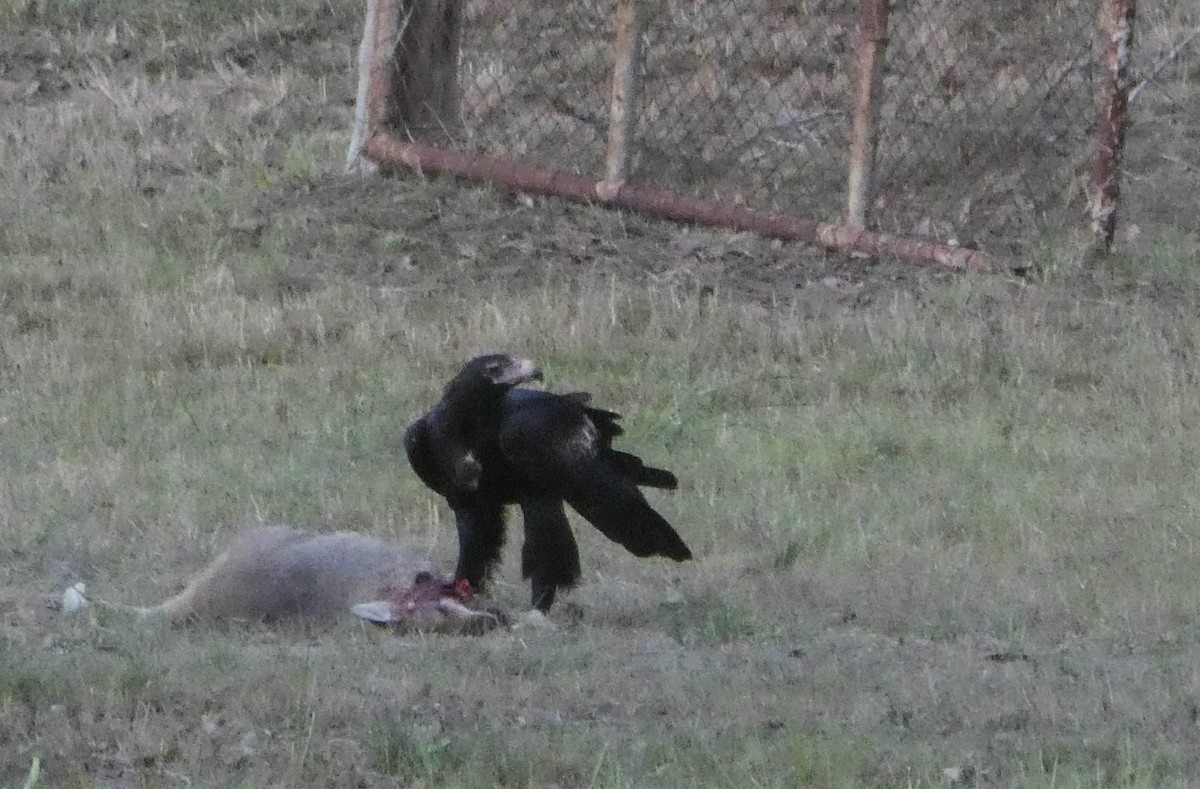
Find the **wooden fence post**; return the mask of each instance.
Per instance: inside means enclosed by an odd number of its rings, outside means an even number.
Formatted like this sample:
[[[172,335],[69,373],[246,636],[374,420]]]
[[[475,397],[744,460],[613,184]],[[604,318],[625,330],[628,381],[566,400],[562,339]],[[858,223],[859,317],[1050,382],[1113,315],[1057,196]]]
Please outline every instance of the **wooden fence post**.
[[[636,126],[642,92],[644,57],[643,35],[646,22],[646,0],[621,0],[616,16],[616,33],[614,43],[614,65],[612,79],[609,124],[604,177],[597,189],[598,196],[605,200],[607,195],[614,194],[626,180],[631,152],[633,132]]]
[[[1131,63],[1137,0],[1105,0],[1101,23],[1103,35],[1103,55],[1098,117],[1090,184],[1090,220],[1095,252],[1103,254],[1110,252],[1114,239],[1120,193],[1120,176],[1128,116]]]
[[[394,17],[394,28],[387,32],[395,43],[388,51],[393,67],[389,88],[391,93],[386,102],[391,117],[386,118],[387,123],[398,128],[401,134],[411,139],[428,140],[452,136],[461,123],[458,69],[463,20],[464,0],[389,0],[398,4]]]
[[[386,107],[386,98],[390,94],[391,50],[388,44],[396,26],[395,7],[392,0],[367,0],[363,37],[360,43],[358,64],[359,70],[353,126],[345,166],[346,172],[373,169],[374,163],[362,157],[362,150],[370,138],[381,129],[381,117]]]
[[[866,226],[873,196],[873,179],[878,137],[877,125],[881,95],[882,72],[888,34],[888,0],[862,0],[861,5],[856,88],[847,191],[847,226],[861,228]]]

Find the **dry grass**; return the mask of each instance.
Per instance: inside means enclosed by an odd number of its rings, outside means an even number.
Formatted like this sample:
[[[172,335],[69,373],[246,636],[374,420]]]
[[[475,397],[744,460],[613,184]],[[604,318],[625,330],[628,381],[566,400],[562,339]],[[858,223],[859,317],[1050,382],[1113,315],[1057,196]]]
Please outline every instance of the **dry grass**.
[[[1025,285],[822,259],[795,248],[413,178],[385,183],[340,177],[359,9],[275,3],[232,13],[215,5],[23,4],[4,13],[3,78],[23,86],[0,117],[0,256],[0,785],[21,785],[38,758],[42,786],[592,785],[937,786],[955,769],[964,784],[1030,786],[1185,786],[1200,767],[1193,748],[1200,712],[1195,459],[1200,449],[1194,231],[1171,213],[1139,208],[1140,237],[1105,271],[1083,271],[1064,246],[1045,247],[1046,281]],[[407,470],[398,436],[465,356],[489,348],[514,349],[543,361],[553,387],[585,387],[626,413],[632,446],[680,473],[682,490],[657,499],[699,556],[685,567],[634,560],[582,527],[585,582],[556,612],[560,631],[404,640],[347,624],[325,630],[138,630],[125,623],[60,619],[42,603],[76,575],[110,599],[153,601],[175,590],[250,517],[321,529],[350,527],[428,549],[447,565],[455,548],[447,514]],[[512,605],[526,599],[511,555],[495,591]]]

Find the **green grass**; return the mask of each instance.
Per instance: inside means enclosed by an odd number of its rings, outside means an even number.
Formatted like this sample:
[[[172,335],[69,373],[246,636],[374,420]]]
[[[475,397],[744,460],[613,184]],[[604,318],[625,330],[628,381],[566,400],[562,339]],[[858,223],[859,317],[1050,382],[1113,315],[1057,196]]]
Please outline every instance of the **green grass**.
[[[816,320],[733,302],[700,314],[695,300],[605,282],[389,300],[345,281],[300,297],[252,299],[239,296],[219,267],[162,290],[118,262],[99,302],[90,291],[40,288],[33,270],[9,274],[20,299],[47,311],[54,333],[6,323],[6,354],[23,373],[3,391],[6,546],[13,585],[46,586],[38,568],[59,559],[118,596],[143,600],[171,590],[249,516],[315,527],[357,517],[377,533],[428,547],[447,562],[454,546],[445,515],[405,468],[399,433],[465,355],[486,347],[525,349],[544,361],[553,385],[585,386],[626,412],[631,445],[676,469],[685,482],[677,496],[656,498],[697,550],[698,561],[680,568],[633,560],[582,528],[586,576],[563,634],[409,644],[399,663],[372,640],[317,634],[317,654],[303,658],[288,635],[166,631],[148,646],[118,625],[69,641],[68,658],[46,659],[75,624],[48,624],[49,638],[11,641],[2,715],[21,743],[5,773],[16,778],[36,748],[46,780],[77,780],[73,726],[103,730],[140,756],[127,769],[146,780],[176,772],[206,783],[261,780],[239,742],[303,783],[355,772],[401,783],[463,784],[746,785],[928,784],[967,757],[1021,785],[1161,785],[1189,772],[1188,749],[1169,735],[1196,700],[1183,664],[1194,642],[1195,517],[1193,360],[1177,353],[1195,334],[1189,317],[1149,302],[1087,303],[1058,290],[1019,292],[1022,304],[990,327],[973,305],[1006,286],[986,280],[922,286],[922,305],[909,295]],[[211,754],[187,744],[192,719],[220,717]],[[405,702],[365,716],[356,711],[383,681]],[[497,591],[515,605],[525,596],[509,561]],[[989,666],[985,652],[1029,653],[1037,665]],[[647,311],[633,331],[619,319],[624,310]],[[54,708],[75,709],[81,723],[54,719]],[[979,755],[996,730],[1009,736]]]
[[[414,178],[385,181],[338,175],[359,9],[261,2],[236,21],[222,5],[11,3],[0,16],[23,21],[15,39],[60,36],[52,66],[72,78],[59,94],[9,108],[0,125],[0,518],[0,785],[389,786],[946,786],[948,769],[967,784],[1032,787],[1183,786],[1195,775],[1197,570],[1200,336],[1193,239],[1162,216],[1122,258],[1085,270],[1063,243],[1047,242],[1048,277],[1026,284],[824,260],[794,248],[538,200],[531,207],[491,191]],[[175,591],[249,520],[283,521],[314,530],[352,527],[427,549],[446,567],[456,550],[449,514],[406,467],[400,436],[467,356],[502,348],[537,358],[553,389],[586,389],[625,415],[627,446],[679,473],[679,492],[651,495],[697,553],[685,566],[633,559],[580,523],[584,583],[554,610],[561,629],[461,638],[399,638],[345,624],[321,630],[139,628],[117,617],[58,618],[41,603],[78,575],[105,598],[151,603]],[[779,283],[779,271],[799,271],[806,282],[832,273],[866,283],[850,302]],[[517,523],[494,592],[513,607],[523,604]],[[130,56],[106,62],[103,29],[119,20]],[[290,32],[301,17],[336,46],[300,46]],[[223,64],[258,40],[245,75]]]

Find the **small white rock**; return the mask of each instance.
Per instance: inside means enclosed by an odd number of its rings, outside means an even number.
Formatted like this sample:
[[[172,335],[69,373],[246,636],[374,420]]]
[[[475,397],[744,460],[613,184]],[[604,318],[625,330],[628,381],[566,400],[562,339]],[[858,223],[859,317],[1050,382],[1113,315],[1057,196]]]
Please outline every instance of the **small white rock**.
[[[87,605],[86,590],[86,585],[82,582],[78,582],[64,591],[62,599],[62,610],[66,613],[76,613]]]

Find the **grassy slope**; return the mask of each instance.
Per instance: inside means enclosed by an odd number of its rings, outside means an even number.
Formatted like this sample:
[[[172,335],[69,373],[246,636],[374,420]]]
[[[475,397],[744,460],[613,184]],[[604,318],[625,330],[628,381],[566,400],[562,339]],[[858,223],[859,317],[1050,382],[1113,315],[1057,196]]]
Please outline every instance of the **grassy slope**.
[[[1051,281],[1033,286],[852,268],[751,239],[670,228],[629,217],[419,181],[363,182],[338,175],[358,8],[296,10],[262,3],[253,22],[231,26],[215,7],[163,6],[156,13],[45,4],[14,33],[7,75],[40,86],[0,119],[0,469],[0,614],[0,785],[19,784],[37,754],[46,785],[648,785],[936,785],[953,766],[1015,786],[1164,785],[1192,776],[1200,694],[1196,590],[1197,304],[1189,238],[1143,224],[1144,249],[1111,271],[1086,276],[1056,256]],[[151,600],[173,591],[246,520],[259,517],[317,528],[352,527],[428,548],[445,564],[455,549],[445,513],[407,471],[397,437],[465,355],[491,347],[518,350],[542,360],[553,387],[586,387],[627,415],[631,446],[680,473],[682,490],[658,500],[699,556],[686,567],[635,561],[581,528],[586,583],[559,610],[560,632],[403,641],[346,626],[326,632],[134,630],[122,623],[57,621],[36,604],[73,572],[114,599]],[[510,560],[496,588],[513,605],[526,598]],[[813,283],[830,273],[864,284],[840,295]]]

